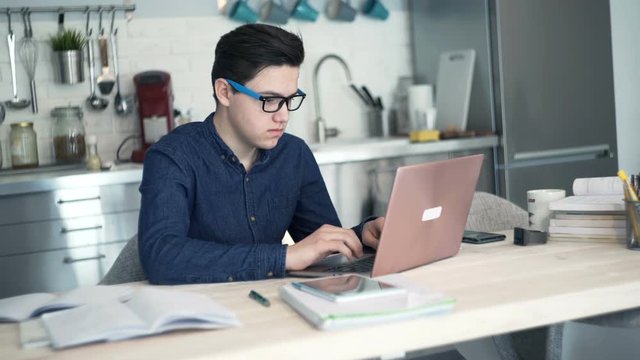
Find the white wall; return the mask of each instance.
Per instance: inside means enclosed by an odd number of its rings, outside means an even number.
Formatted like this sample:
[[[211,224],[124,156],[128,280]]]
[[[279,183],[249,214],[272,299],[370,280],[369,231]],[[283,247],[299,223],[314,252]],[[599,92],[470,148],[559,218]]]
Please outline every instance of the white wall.
[[[611,12],[613,60],[617,134],[619,167],[630,173],[638,173],[640,169],[640,42],[638,36],[640,32],[640,1],[634,0],[610,0]]]
[[[142,71],[157,69],[171,73],[175,98],[174,106],[180,110],[193,109],[194,119],[201,120],[214,109],[210,79],[210,70],[213,62],[215,45],[220,36],[239,25],[216,12],[214,0],[209,2],[213,13],[202,16],[195,10],[187,16],[165,16],[144,14],[151,0],[138,0],[138,9],[129,23],[120,15],[117,20],[122,92],[126,94],[133,92],[132,76]],[[354,82],[367,85],[374,94],[381,95],[385,104],[391,104],[391,94],[399,76],[411,75],[409,23],[405,2],[386,1],[391,14],[387,21],[373,20],[359,15],[353,23],[340,23],[329,21],[322,13],[316,23],[308,23],[292,20],[284,27],[303,36],[307,56],[301,72],[299,86],[310,95],[301,109],[291,115],[289,132],[313,142],[313,121],[315,117],[312,80],[313,68],[318,59],[327,53],[335,53],[343,57],[350,66]],[[110,105],[104,112],[91,112],[83,104],[89,93],[89,81],[74,85],[54,84],[51,62],[51,51],[47,41],[48,37],[57,31],[56,14],[36,14],[33,28],[40,52],[36,77],[40,112],[34,115],[30,110],[7,110],[7,117],[0,130],[5,169],[10,164],[7,143],[10,123],[33,120],[38,137],[40,164],[52,163],[51,129],[52,119],[49,114],[54,107],[67,105],[84,106],[86,133],[99,135],[99,152],[104,160],[114,160],[116,147],[129,135],[139,132],[137,114],[122,119],[114,114],[112,104],[115,89],[109,97]],[[343,138],[364,138],[365,120],[365,108],[348,88],[343,71],[336,62],[327,61],[320,74],[321,98],[324,116],[329,126],[336,126],[341,129]],[[12,91],[8,52],[4,40],[0,45],[0,100],[11,99]],[[17,69],[19,97],[29,97],[28,82],[23,67],[18,62]],[[68,14],[65,26],[84,29],[84,22],[79,14]],[[164,2],[163,13],[171,13],[170,5],[180,9],[180,14],[184,13],[182,2]],[[22,23],[14,14],[13,25],[18,41],[22,38]],[[0,15],[0,39],[7,39],[6,16]],[[18,1],[19,5],[10,0],[9,6],[44,5],[41,1]],[[322,12],[325,1],[313,0],[309,2]],[[257,8],[261,1],[250,1],[252,7]],[[102,4],[102,2],[87,1],[82,4]],[[97,27],[97,21],[91,25]]]

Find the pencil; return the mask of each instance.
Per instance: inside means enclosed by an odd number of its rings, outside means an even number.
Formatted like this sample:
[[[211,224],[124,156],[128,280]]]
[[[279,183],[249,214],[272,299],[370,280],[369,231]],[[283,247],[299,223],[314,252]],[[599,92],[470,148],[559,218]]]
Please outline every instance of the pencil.
[[[626,200],[633,201],[638,201],[638,197],[628,180],[629,180],[627,175],[625,171],[621,169],[622,170],[619,170],[617,174],[619,178],[623,181],[625,189],[628,191],[629,198]]]

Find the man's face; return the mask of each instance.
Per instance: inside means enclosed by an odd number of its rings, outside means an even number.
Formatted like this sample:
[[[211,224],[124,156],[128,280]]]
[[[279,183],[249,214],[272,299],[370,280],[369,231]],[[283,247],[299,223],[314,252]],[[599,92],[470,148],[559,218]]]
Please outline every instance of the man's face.
[[[261,101],[239,92],[235,92],[230,96],[229,111],[230,123],[240,141],[249,146],[261,149],[271,149],[276,146],[278,141],[283,134],[288,123],[289,112],[285,103],[276,113],[268,113],[263,111]],[[279,96],[286,97],[296,93],[299,74],[299,67],[283,66],[270,66],[261,71],[251,80],[243,85],[263,96]]]

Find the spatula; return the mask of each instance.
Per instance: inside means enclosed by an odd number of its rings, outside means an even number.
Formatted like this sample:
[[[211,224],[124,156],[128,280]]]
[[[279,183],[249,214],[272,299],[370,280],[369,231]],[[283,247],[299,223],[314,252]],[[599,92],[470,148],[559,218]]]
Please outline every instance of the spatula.
[[[111,93],[113,88],[115,84],[115,80],[114,76],[110,73],[109,64],[108,43],[108,39],[104,32],[104,28],[102,26],[102,11],[100,11],[99,19],[99,23],[100,31],[98,40],[100,57],[102,70],[100,75],[97,78],[97,84],[100,91],[103,95],[107,95]]]

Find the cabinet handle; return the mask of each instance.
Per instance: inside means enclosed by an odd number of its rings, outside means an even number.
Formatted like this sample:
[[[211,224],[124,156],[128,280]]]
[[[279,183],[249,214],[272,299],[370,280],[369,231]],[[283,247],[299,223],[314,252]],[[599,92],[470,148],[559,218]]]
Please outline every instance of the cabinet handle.
[[[103,225],[96,225],[94,226],[85,227],[79,228],[70,228],[62,227],[60,231],[60,233],[64,234],[77,231],[92,230],[102,229],[103,227]]]
[[[61,204],[75,202],[85,201],[96,200],[100,200],[101,198],[99,195],[94,197],[88,198],[84,198],[68,200],[60,199],[57,202],[57,204]]]
[[[68,264],[76,262],[92,260],[97,260],[105,258],[107,256],[104,254],[99,254],[99,255],[91,257],[81,258],[73,259],[75,258],[68,257],[68,256],[63,259],[64,264]]]

